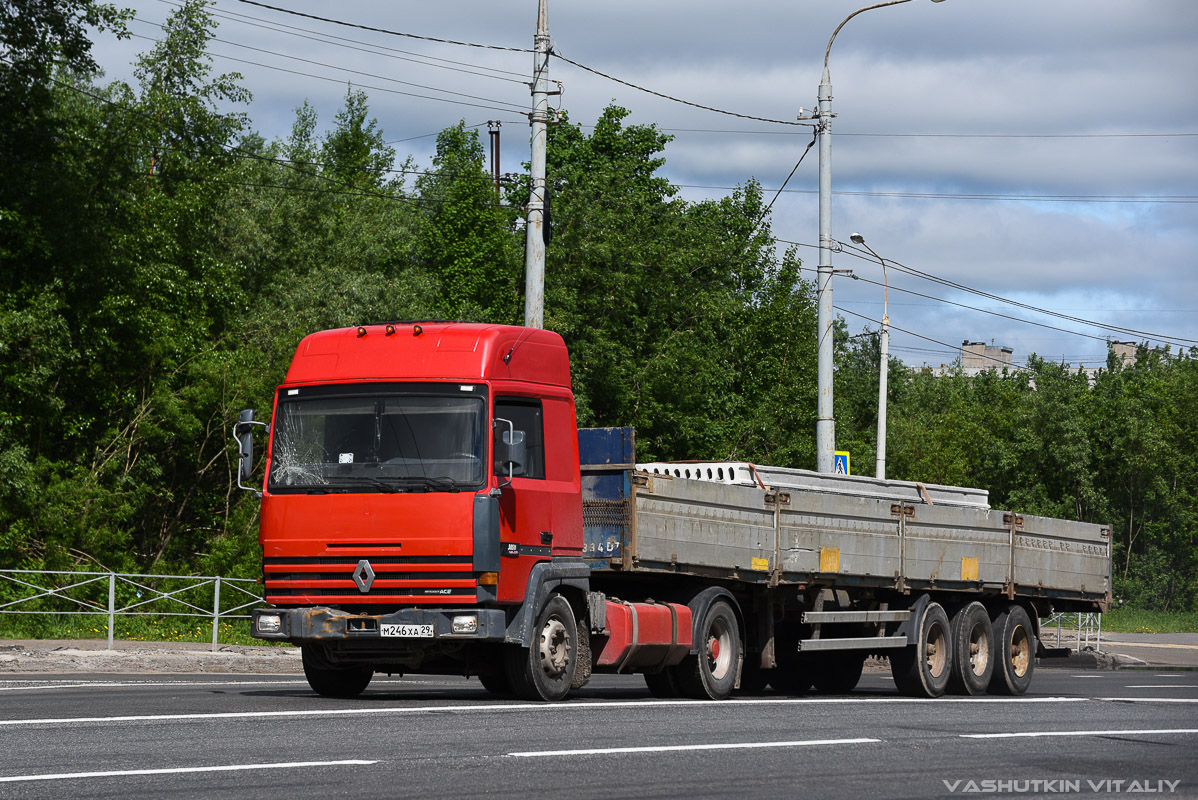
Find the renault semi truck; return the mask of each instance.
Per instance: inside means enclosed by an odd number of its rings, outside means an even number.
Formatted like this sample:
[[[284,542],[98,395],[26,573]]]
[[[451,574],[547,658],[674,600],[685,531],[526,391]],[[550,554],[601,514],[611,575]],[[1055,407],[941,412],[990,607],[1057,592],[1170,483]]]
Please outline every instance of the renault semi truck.
[[[320,695],[349,698],[363,692],[375,673],[476,675],[488,691],[534,700],[559,701],[596,673],[640,673],[654,696],[723,699],[734,691],[851,692],[868,656],[887,656],[898,691],[914,696],[1022,694],[1031,682],[1037,657],[1050,655],[1038,637],[1039,619],[1054,611],[1103,611],[1112,597],[1110,527],[991,508],[984,490],[814,472],[739,462],[640,462],[632,428],[577,429],[567,347],[556,332],[514,326],[431,322],[368,325],[313,333],[300,342],[266,423],[245,410],[233,429],[240,451],[239,484],[254,474],[254,432],[267,431],[264,476],[258,490],[265,608],[253,611],[253,636],[300,646],[307,682]]]

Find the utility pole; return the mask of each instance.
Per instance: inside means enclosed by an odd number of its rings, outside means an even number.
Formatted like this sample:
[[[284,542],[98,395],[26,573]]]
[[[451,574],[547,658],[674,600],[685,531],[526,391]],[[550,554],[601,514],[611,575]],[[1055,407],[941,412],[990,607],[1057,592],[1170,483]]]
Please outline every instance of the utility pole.
[[[525,327],[544,328],[545,247],[543,226],[545,193],[548,110],[548,79],[549,37],[547,23],[547,0],[538,0],[537,30],[534,39],[534,57],[532,89],[532,109],[529,116],[531,129],[530,192],[527,210],[525,280]]]
[[[500,145],[500,130],[502,122],[498,120],[491,120],[487,121],[490,148],[491,166],[497,204],[501,202]]]
[[[833,390],[833,349],[832,254],[835,241],[831,234],[831,121],[834,116],[831,109],[832,94],[829,67],[830,50],[839,32],[849,20],[866,11],[906,3],[911,0],[886,0],[856,10],[845,18],[832,33],[825,51],[824,66],[818,93],[818,107],[814,113],[819,137],[819,261],[817,271],[817,370],[818,392],[817,417],[817,472],[832,473],[834,469],[835,436]],[[804,114],[798,119],[809,119]]]

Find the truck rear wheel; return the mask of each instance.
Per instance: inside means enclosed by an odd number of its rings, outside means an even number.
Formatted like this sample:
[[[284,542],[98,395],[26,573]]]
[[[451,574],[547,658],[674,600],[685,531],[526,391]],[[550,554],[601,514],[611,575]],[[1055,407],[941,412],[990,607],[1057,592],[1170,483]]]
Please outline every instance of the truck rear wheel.
[[[951,672],[952,662],[952,634],[947,614],[938,603],[928,603],[923,613],[914,644],[892,653],[890,658],[893,678],[899,691],[905,695],[932,698],[945,694]]]
[[[578,658],[578,631],[573,610],[566,599],[560,595],[553,595],[538,614],[533,634],[532,647],[511,646],[505,654],[507,677],[515,694],[523,699],[553,701],[561,700],[567,695],[574,681]]]
[[[734,687],[741,658],[741,644],[739,628],[736,616],[731,607],[724,600],[716,600],[708,609],[699,628],[699,654],[687,656],[674,670],[675,682],[683,695],[692,698],[722,700],[730,695]]]
[[[367,667],[336,667],[329,662],[321,646],[312,644],[304,644],[301,648],[302,665],[306,679],[313,691],[322,696],[345,699],[356,697],[362,693],[371,681],[374,671]]]
[[[955,693],[975,696],[985,694],[992,678],[994,667],[993,629],[989,614],[980,602],[975,601],[967,604],[954,614],[951,623],[953,659],[949,690]]]
[[[828,694],[846,694],[852,691],[859,682],[867,654],[863,652],[829,653],[816,662],[816,669],[813,674],[813,683],[818,692]]]
[[[1025,609],[1018,604],[1010,604],[997,615],[993,622],[993,634],[995,646],[995,663],[989,689],[992,694],[1023,695],[1030,686],[1035,663],[1036,642],[1030,618]]]

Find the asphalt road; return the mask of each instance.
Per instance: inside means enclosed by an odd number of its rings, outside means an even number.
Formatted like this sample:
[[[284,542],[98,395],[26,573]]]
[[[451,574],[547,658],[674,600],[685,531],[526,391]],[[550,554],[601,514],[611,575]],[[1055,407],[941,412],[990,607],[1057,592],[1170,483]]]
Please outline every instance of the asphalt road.
[[[923,797],[1012,793],[1027,796],[1122,796],[1138,789],[1178,797],[1198,796],[1198,672],[1041,670],[1025,698],[945,698],[925,702],[899,697],[887,675],[868,673],[852,696],[791,698],[773,695],[713,702],[653,700],[636,677],[599,676],[575,698],[557,705],[495,700],[474,679],[378,678],[362,697],[348,702],[319,698],[297,676],[175,675],[38,675],[0,678],[0,798],[320,798],[525,796],[530,797]]]

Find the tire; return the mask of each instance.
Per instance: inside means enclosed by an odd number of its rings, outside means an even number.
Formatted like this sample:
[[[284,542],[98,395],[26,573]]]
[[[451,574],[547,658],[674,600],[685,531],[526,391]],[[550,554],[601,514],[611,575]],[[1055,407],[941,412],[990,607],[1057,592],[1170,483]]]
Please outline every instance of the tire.
[[[656,673],[644,673],[644,679],[651,696],[661,699],[671,699],[680,697],[680,693],[674,679],[674,674],[670,667]]]
[[[950,626],[952,633],[953,661],[949,684],[949,691],[958,694],[976,696],[985,694],[990,684],[995,666],[993,628],[989,614],[980,602],[974,601],[959,609],[953,616]]]
[[[989,686],[990,693],[1018,696],[1024,694],[1030,686],[1035,664],[1036,640],[1030,617],[1021,605],[1011,604],[1000,611],[993,621],[994,661],[993,673]]]
[[[530,700],[557,701],[563,699],[570,690],[575,677],[578,659],[578,634],[574,613],[568,601],[560,595],[552,595],[538,615],[533,632],[532,647],[510,646],[505,654],[505,665],[508,679],[515,694],[522,699]]]
[[[943,608],[938,603],[932,602],[926,607],[921,619],[915,643],[891,654],[892,675],[899,691],[904,695],[932,698],[941,696],[945,693],[952,670],[952,635],[949,620]]]
[[[323,647],[311,644],[304,644],[301,648],[302,663],[305,676],[312,690],[321,696],[344,699],[358,697],[366,688],[373,677],[373,670],[368,667],[334,667],[327,659]]]
[[[510,696],[513,694],[511,686],[505,671],[501,670],[496,672],[481,674],[478,677],[484,689],[493,694],[501,696]]]
[[[855,688],[860,679],[867,654],[863,652],[844,652],[828,654],[814,663],[816,667],[813,674],[813,681],[816,691],[825,694],[848,694]]]
[[[725,600],[716,600],[708,609],[699,628],[698,644],[699,654],[689,656],[673,669],[674,679],[682,695],[690,698],[721,700],[726,699],[731,693],[735,684],[741,659],[741,645],[739,625],[735,613]]]

